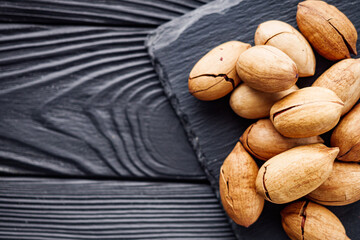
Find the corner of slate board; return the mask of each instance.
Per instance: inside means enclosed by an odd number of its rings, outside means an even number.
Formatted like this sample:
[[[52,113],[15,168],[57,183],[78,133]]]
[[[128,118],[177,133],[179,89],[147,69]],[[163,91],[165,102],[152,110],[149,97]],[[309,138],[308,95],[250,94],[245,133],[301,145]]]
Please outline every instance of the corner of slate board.
[[[219,168],[243,132],[253,121],[240,118],[234,114],[228,104],[229,96],[210,102],[199,101],[189,94],[187,84],[188,75],[193,65],[207,52],[214,47],[224,42],[232,40],[239,40],[254,45],[253,38],[257,26],[264,21],[275,19],[284,21],[297,28],[295,15],[298,1],[280,1],[272,0],[268,1],[254,0],[219,0],[203,6],[187,14],[161,26],[154,32],[149,35],[146,43],[154,65],[166,92],[182,122],[190,140],[205,171],[219,198],[218,186]],[[260,218],[254,225],[248,228],[241,227],[232,222],[235,233],[238,239],[269,239],[288,239],[281,227],[279,211],[285,206],[272,204],[267,202]],[[360,239],[360,229],[356,227],[360,222],[360,202],[343,207],[334,207],[330,208],[342,221],[351,239]],[[354,24],[356,28],[360,30],[360,19],[356,16],[360,9],[359,4],[337,0],[326,1],[334,5],[344,12]],[[310,86],[314,80],[333,64],[316,54],[317,61],[316,74],[312,77],[299,79],[298,87]],[[328,144],[330,133],[323,135]],[[356,47],[360,48],[359,41]]]

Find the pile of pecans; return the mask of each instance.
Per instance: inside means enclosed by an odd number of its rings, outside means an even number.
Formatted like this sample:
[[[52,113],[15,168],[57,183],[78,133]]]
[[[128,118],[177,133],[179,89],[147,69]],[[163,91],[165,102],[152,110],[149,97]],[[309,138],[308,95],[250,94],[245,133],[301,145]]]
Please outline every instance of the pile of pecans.
[[[259,25],[255,34],[255,47],[239,41],[232,41],[221,44],[213,49],[197,62],[190,73],[188,84],[190,93],[200,100],[209,101],[218,99],[232,92],[229,104],[236,114],[244,118],[260,120],[248,127],[221,167],[219,183],[222,203],[227,213],[237,224],[247,227],[254,223],[261,214],[265,200],[278,204],[291,203],[281,211],[283,229],[291,239],[327,239],[342,240],[349,239],[340,220],[324,206],[342,206],[360,200],[360,121],[360,104],[354,106],[360,97],[360,59],[351,59],[351,54],[356,54],[357,31],[348,18],[335,7],[322,1],[305,1],[299,3],[296,18],[301,33],[287,23],[274,20],[265,22]],[[300,89],[295,85],[299,77],[314,76],[316,61],[311,45],[322,56],[328,60],[339,61],[325,72],[309,87]],[[331,147],[325,147],[323,139],[318,136],[334,128],[331,138]],[[253,157],[266,161],[259,169]]]

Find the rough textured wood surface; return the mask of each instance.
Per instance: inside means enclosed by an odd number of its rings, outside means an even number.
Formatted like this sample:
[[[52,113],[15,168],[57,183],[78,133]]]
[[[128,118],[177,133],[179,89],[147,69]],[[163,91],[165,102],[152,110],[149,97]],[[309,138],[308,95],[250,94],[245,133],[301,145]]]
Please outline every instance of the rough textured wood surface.
[[[148,39],[149,52],[152,56],[154,65],[165,88],[166,92],[182,121],[208,177],[214,188],[218,188],[219,169],[226,156],[230,153],[236,142],[243,132],[253,121],[240,118],[230,108],[228,103],[229,97],[211,102],[201,102],[189,94],[187,85],[188,75],[193,65],[208,51],[221,43],[231,40],[238,40],[253,44],[253,37],[258,24],[268,20],[276,19],[285,21],[296,27],[296,6],[298,1],[290,0],[286,1],[234,0],[220,0],[199,8],[158,28]],[[274,239],[287,239],[281,228],[279,211],[283,206],[270,204],[266,204],[265,209],[258,222],[248,229],[238,227],[234,225],[239,239],[266,239],[270,236]],[[360,204],[356,204],[338,209],[337,213],[346,219],[345,226],[349,233],[349,237],[353,239],[359,238],[360,234],[358,229]],[[360,9],[360,5],[349,1],[331,0],[327,2],[335,5],[349,17],[357,29],[360,29],[360,20],[357,16]],[[316,75],[312,77],[299,79],[298,87],[308,86],[333,63],[317,55],[317,64]],[[329,140],[329,134],[325,134],[326,144]],[[358,49],[360,45],[358,40]]]
[[[0,178],[0,239],[234,239],[234,235],[221,208],[205,178],[178,118],[164,94],[144,45],[145,36],[158,25],[183,14],[209,1],[206,0],[159,1],[129,0],[46,0],[12,1],[2,0],[0,4],[0,71],[0,104],[2,117],[0,121],[0,174],[63,175],[61,179],[5,177]],[[126,178],[134,181],[80,180],[87,177]],[[65,179],[70,176],[77,176],[77,180]]]
[[[60,23],[88,25],[91,24],[102,25],[145,26],[157,26],[196,8],[212,0],[183,0],[179,1],[175,0],[154,0],[150,1],[146,0],[93,0],[91,1],[85,0],[0,0],[0,21],[6,22],[29,23]]]
[[[24,24],[1,24],[0,29],[0,104],[1,108],[0,133],[0,172],[15,174],[33,174],[87,176],[138,177],[204,179],[204,174],[198,163],[181,124],[164,94],[162,87],[151,64],[144,42],[149,30],[144,28],[122,28]]]
[[[53,179],[41,178],[0,178],[0,239],[119,239],[234,239],[233,233],[222,210],[209,185],[203,184],[129,181],[101,181]]]

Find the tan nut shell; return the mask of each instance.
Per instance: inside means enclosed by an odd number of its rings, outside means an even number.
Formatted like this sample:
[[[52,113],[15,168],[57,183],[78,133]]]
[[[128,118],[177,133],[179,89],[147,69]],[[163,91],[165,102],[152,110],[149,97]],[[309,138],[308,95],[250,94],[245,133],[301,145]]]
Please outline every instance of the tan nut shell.
[[[333,170],[328,179],[321,185],[306,197],[311,200],[324,205],[333,206],[341,206],[353,203],[360,200],[360,165],[356,163],[352,163],[334,162]]]
[[[283,52],[275,47],[263,45],[259,45],[251,48],[242,53],[239,58],[236,65],[236,70],[239,76],[248,86],[260,91],[267,92],[278,92],[286,90],[294,86],[298,78],[298,71],[295,62]]]
[[[324,133],[335,127],[339,120],[344,105],[340,98],[332,91],[326,88],[318,87],[307,87],[291,93],[273,105],[270,112],[270,118],[275,127],[283,136],[293,138],[300,138],[316,136]]]
[[[238,115],[244,118],[251,119],[255,119],[267,117],[270,115],[270,110],[272,106],[275,102],[279,100],[283,97],[294,91],[298,90],[298,87],[295,85],[288,89],[280,92],[272,93],[267,93],[259,91],[249,87],[246,83],[241,83],[232,93],[230,99],[230,105],[233,111]]]
[[[273,125],[269,119],[260,119],[255,123],[249,126],[245,131],[241,137],[240,140],[247,151],[257,158],[263,160],[267,160],[277,155],[294,147],[304,145],[316,143],[324,143],[320,136],[315,136],[307,138],[287,138],[283,136],[275,129]]]
[[[290,25],[284,22],[276,20],[272,20],[260,24],[257,29],[255,33],[255,45],[267,45],[275,47],[279,49],[285,53],[296,63],[299,73],[299,77],[313,76],[315,72],[315,68],[316,64],[315,56],[312,49],[310,45],[303,35]]]
[[[322,184],[329,176],[332,170],[333,163],[339,151],[339,148],[329,148],[322,144],[319,143],[313,144],[296,147],[279,154],[265,162],[260,169],[256,179],[256,191],[267,200],[271,202],[279,204],[291,202],[306,195],[314,190]]]
[[[345,59],[335,64],[321,75],[313,84],[313,86],[324,87],[329,89],[335,92],[340,99],[344,102],[344,107],[342,113],[342,115],[346,114],[354,105],[359,100],[360,96],[360,59]]]
[[[201,100],[207,101],[219,99],[229,93],[239,84],[240,80],[236,73],[235,64],[240,54],[247,49],[251,47],[250,45],[239,41],[231,41],[222,44],[214,48],[201,58],[194,66],[190,73],[188,82],[189,92],[195,97]]]
[[[307,39],[319,54],[330,60],[338,60],[346,58],[350,58],[350,53],[358,54],[356,53],[357,32],[354,26],[346,16],[334,6],[328,4],[322,1],[305,1],[299,3],[296,17],[298,26],[301,32]]]
[[[357,104],[341,121],[334,131],[331,137],[331,146],[335,146],[340,148],[340,151],[338,159],[342,161],[360,162],[360,104]]]
[[[293,240],[302,240],[306,239],[317,240],[349,240],[349,238],[347,237],[345,229],[340,220],[330,211],[326,208],[322,206],[315,203],[304,201],[299,201],[291,204],[284,208],[281,212],[282,221],[282,225],[287,235]]]
[[[255,181],[258,171],[258,166],[252,158],[243,147],[239,141],[235,147],[225,160],[220,170],[220,176],[219,183],[221,200],[224,208],[227,213],[237,224],[248,227],[256,221],[262,212],[264,204],[264,199],[256,193],[255,185]]]

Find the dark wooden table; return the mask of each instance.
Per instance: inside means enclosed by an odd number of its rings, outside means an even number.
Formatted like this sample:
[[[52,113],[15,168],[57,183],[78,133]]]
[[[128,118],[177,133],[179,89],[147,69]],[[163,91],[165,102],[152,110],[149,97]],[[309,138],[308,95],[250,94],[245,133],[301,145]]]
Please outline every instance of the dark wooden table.
[[[0,174],[0,239],[234,239],[234,235],[222,209],[199,164],[182,125],[164,93],[163,88],[152,65],[144,42],[148,34],[160,25],[205,4],[208,0],[158,0],[154,1],[140,0],[15,0],[0,0]]]

